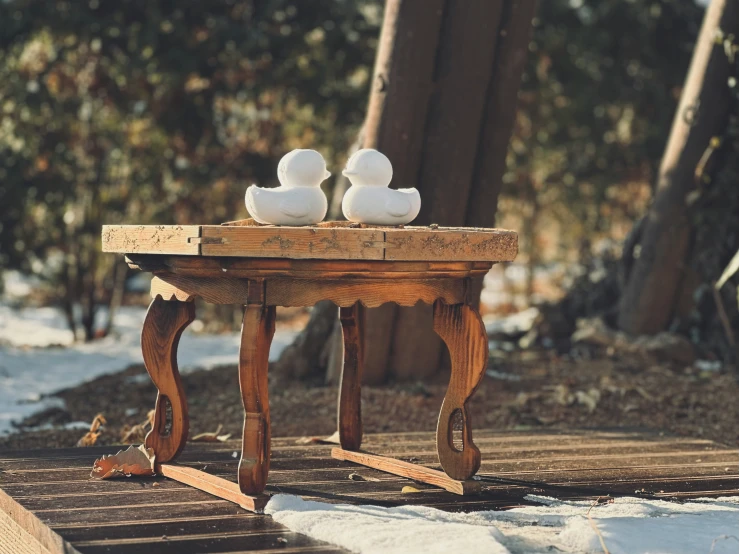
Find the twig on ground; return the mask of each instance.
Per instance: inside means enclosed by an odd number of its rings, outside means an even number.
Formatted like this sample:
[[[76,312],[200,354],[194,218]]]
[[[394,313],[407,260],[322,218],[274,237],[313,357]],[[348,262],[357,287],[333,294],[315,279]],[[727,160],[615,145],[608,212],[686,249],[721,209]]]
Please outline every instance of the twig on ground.
[[[733,539],[739,542],[739,537],[738,537],[734,535],[720,535],[713,539],[709,553],[709,554],[713,554],[714,552],[715,547],[718,542],[724,540]]]
[[[591,505],[586,514],[591,526],[595,532],[599,539],[601,546],[603,550],[604,554],[610,554],[603,537],[595,522],[590,514],[592,508],[601,503],[601,499],[605,497],[598,497]],[[611,503],[615,500],[606,497],[606,503]]]

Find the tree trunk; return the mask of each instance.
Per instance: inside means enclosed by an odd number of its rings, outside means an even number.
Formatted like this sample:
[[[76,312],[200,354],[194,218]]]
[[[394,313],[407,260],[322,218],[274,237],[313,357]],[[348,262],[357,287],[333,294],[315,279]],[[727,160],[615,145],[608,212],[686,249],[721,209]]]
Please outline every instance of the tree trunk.
[[[391,159],[394,171],[393,187],[418,187],[422,198],[421,212],[414,225],[493,226],[508,143],[515,115],[515,103],[528,45],[535,0],[505,0],[498,2],[483,0],[387,0],[362,138],[361,147],[379,149]],[[434,373],[448,360],[441,341],[432,330],[431,306],[420,305],[412,308],[399,308],[392,304],[366,310],[364,381],[375,385],[390,378],[415,379]],[[327,380],[332,381],[338,373],[337,367],[328,367]],[[341,360],[332,349],[333,364],[338,365]],[[336,199],[331,210],[332,217],[338,215]],[[315,325],[326,331],[326,324],[315,321]],[[328,340],[328,334],[321,334],[322,340]]]
[[[667,328],[671,322],[676,301],[683,280],[692,231],[688,208],[688,196],[695,188],[695,172],[702,155],[709,145],[711,138],[722,133],[728,121],[729,90],[726,84],[730,69],[727,57],[715,40],[716,33],[719,29],[727,34],[739,34],[739,3],[735,0],[713,0],[707,10],[659,172],[654,200],[645,222],[640,242],[619,307],[618,326],[629,334],[654,334]]]
[[[375,87],[371,94],[365,126],[365,146],[383,151],[394,163],[394,186],[416,186],[422,194],[422,209],[414,224],[493,226],[508,142],[514,119],[516,98],[525,60],[535,0],[510,0],[495,2],[447,0],[422,3],[399,0],[388,0],[375,71]],[[441,341],[432,330],[431,307],[421,305],[411,308],[389,306],[367,311],[365,329],[367,339],[365,380],[379,382],[390,376],[404,380],[421,378],[437,372],[447,359]]]

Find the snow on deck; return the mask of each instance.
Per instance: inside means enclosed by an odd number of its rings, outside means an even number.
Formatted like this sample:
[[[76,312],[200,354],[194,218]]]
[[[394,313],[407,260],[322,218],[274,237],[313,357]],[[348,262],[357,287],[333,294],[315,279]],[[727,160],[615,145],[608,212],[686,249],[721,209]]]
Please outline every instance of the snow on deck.
[[[265,509],[275,520],[292,530],[362,554],[401,554],[412,552],[447,554],[451,552],[484,552],[490,554],[563,552],[592,553],[608,551],[612,554],[737,554],[739,546],[739,497],[695,500],[681,504],[671,502],[633,498],[618,498],[612,503],[593,507],[589,501],[561,501],[545,497],[529,496],[525,498],[542,504],[508,510],[465,513],[450,513],[423,506],[406,506],[391,508],[372,506],[332,505],[280,494],[273,497]]]

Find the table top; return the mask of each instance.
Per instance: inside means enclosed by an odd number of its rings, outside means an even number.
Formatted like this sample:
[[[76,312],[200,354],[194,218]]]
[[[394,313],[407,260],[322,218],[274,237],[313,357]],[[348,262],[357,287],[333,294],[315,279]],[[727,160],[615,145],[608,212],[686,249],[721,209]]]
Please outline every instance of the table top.
[[[512,231],[500,229],[428,226],[383,227],[351,224],[347,222],[325,222],[314,226],[290,227],[254,224],[253,220],[243,220],[220,225],[105,225],[102,231],[102,251],[117,253],[208,257],[275,258],[326,260],[366,260],[448,262],[504,262],[514,260],[518,251],[518,234]]]

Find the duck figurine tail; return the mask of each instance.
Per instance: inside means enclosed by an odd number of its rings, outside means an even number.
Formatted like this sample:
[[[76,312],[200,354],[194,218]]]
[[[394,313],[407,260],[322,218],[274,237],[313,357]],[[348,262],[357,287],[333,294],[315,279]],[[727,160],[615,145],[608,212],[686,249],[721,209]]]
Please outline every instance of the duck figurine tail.
[[[415,219],[420,211],[421,203],[420,195],[417,189],[413,188],[394,190],[388,188],[392,179],[393,171],[391,162],[385,155],[374,149],[361,149],[350,157],[342,174],[350,180],[351,184],[342,201],[342,210],[347,220],[358,223],[395,226],[409,223]]]
[[[302,226],[316,224],[323,220],[327,212],[328,206],[327,198],[320,187],[321,182],[330,176],[324,158],[316,150],[296,149],[283,156],[278,165],[278,172],[279,187],[267,189],[252,185],[246,190],[245,203],[249,214],[258,222],[264,224],[291,226]]]

